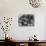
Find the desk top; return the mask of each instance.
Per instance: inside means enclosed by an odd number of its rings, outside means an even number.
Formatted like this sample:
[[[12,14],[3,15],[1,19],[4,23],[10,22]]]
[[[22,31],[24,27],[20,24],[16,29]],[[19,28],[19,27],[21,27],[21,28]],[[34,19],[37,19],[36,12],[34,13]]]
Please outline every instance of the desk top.
[[[12,42],[33,42],[37,43],[35,42],[40,43],[46,43],[46,40],[42,40],[36,41],[31,40],[33,41],[25,40],[17,40]]]
[[[46,43],[46,40],[42,40],[36,41],[31,40],[33,41],[25,40],[7,40],[13,42],[17,43],[15,42],[20,43],[18,42],[23,43],[30,43],[28,42],[32,43],[30,42],[35,43]]]

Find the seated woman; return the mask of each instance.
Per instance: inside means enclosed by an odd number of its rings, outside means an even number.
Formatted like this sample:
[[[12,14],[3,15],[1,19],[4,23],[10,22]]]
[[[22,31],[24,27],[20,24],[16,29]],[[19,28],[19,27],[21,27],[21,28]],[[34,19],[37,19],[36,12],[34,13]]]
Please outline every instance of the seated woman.
[[[16,36],[15,38],[12,34],[8,33],[6,35],[6,39],[5,40],[9,42],[15,42],[16,40]]]
[[[32,37],[34,41],[38,41],[36,35],[35,35]]]

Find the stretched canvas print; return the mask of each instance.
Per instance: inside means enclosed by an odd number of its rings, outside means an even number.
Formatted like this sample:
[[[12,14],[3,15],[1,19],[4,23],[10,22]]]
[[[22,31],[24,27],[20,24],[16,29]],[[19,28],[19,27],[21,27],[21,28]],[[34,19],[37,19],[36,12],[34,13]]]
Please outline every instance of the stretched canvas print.
[[[30,14],[23,14],[23,15],[19,17],[18,21],[18,25],[21,26],[34,26],[34,15]]]

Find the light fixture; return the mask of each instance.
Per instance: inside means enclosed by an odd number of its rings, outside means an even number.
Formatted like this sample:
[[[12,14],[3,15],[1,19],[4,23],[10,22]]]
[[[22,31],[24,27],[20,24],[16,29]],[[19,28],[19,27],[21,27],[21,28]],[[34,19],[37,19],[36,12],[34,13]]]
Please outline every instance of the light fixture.
[[[43,0],[29,0],[30,5],[35,8],[36,8],[40,7],[43,3]]]

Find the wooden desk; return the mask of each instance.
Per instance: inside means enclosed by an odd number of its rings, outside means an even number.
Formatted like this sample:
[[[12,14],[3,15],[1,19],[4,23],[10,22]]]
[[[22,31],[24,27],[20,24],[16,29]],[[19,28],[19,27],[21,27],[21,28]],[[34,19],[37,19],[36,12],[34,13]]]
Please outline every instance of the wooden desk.
[[[20,41],[22,40],[20,40],[15,41],[17,42],[13,41],[16,43],[16,46],[21,46],[19,45],[23,43],[24,45],[25,46],[46,46],[46,40],[35,41],[31,41],[27,40],[28,41],[24,40]]]
[[[16,40],[10,41],[10,39],[7,43],[16,45],[17,46],[21,46],[20,44],[24,44],[22,46],[42,46],[46,46],[46,40],[35,41],[23,40]]]

